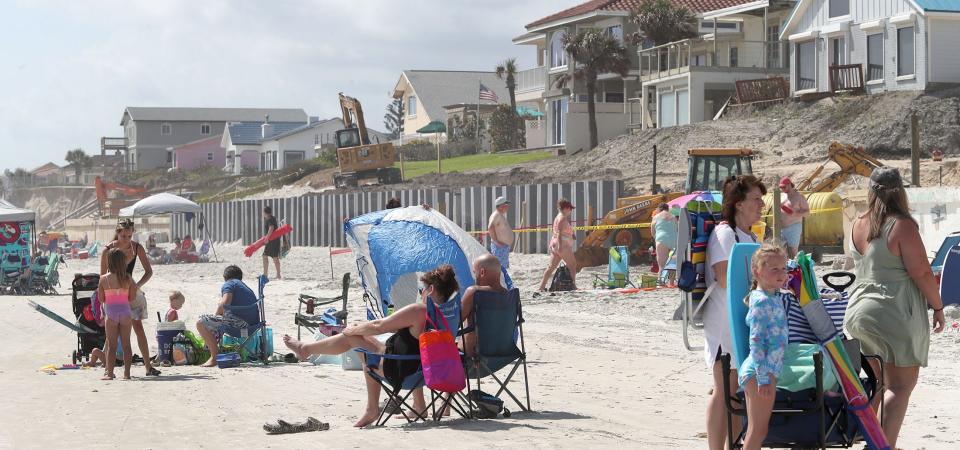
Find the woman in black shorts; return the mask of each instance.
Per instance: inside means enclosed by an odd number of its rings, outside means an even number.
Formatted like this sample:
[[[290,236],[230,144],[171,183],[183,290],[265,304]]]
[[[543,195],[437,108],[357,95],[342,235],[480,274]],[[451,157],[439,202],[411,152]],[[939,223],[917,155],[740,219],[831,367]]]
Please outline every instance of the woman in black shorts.
[[[276,271],[276,279],[281,279],[280,255],[281,249],[281,239],[278,238],[267,242],[264,247],[262,259],[263,263],[263,274],[268,276],[269,262],[269,258],[273,259]],[[263,208],[263,218],[265,222],[265,236],[271,235],[278,227],[278,223],[272,212],[270,205]]]

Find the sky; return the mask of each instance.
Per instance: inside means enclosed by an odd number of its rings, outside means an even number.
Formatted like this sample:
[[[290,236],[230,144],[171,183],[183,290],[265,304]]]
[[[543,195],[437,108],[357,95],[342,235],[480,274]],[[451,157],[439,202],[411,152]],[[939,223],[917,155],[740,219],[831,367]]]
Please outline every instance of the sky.
[[[327,118],[339,116],[338,91],[358,98],[363,104],[368,126],[382,130],[384,110],[401,72],[406,69],[491,70],[506,58],[517,56],[521,70],[534,67],[535,47],[513,45],[511,39],[525,32],[524,25],[585,0],[299,0],[142,0],[1,0],[0,5],[0,135],[0,170],[22,167],[29,170],[51,161],[61,165],[67,151],[78,147],[97,155],[101,136],[123,136],[119,123],[125,106],[257,107],[302,108],[310,115]]]

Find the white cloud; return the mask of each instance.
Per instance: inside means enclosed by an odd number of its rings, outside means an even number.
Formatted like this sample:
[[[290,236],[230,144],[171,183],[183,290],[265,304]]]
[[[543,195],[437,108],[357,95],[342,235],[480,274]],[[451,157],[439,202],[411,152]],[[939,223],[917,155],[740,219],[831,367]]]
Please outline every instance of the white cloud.
[[[2,12],[13,25],[0,30],[0,39],[15,46],[9,55],[0,59],[0,142],[4,142],[0,168],[34,167],[51,160],[60,163],[66,151],[79,145],[90,153],[99,153],[99,137],[120,135],[119,120],[124,106],[302,107],[311,115],[327,117],[339,115],[336,93],[343,90],[363,101],[369,125],[382,129],[382,115],[395,82],[403,69],[488,70],[507,57],[518,56],[524,69],[531,66],[535,57],[533,47],[513,45],[510,39],[524,32],[522,25],[582,1],[575,0],[405,1],[264,1],[188,0],[140,1],[118,0],[60,1],[46,0],[16,3]]]

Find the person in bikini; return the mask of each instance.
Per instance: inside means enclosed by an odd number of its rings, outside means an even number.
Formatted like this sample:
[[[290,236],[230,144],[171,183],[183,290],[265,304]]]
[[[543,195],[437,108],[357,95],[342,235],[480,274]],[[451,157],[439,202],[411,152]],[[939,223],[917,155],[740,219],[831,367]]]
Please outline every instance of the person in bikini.
[[[117,224],[114,241],[107,245],[101,257],[100,272],[101,276],[108,272],[108,254],[115,249],[120,250],[125,256],[125,272],[132,278],[138,259],[143,267],[144,275],[136,282],[137,296],[131,303],[132,315],[132,324],[133,330],[137,337],[139,349],[143,357],[144,365],[148,376],[160,376],[160,371],[153,367],[150,362],[149,347],[149,342],[144,330],[142,321],[148,318],[146,300],[142,288],[150,279],[153,273],[150,261],[143,246],[132,240],[134,229],[134,224],[132,220],[126,219]]]
[[[108,272],[101,277],[99,283],[99,296],[104,299],[106,340],[103,354],[111,356],[105,358],[105,371],[102,380],[111,380],[115,378],[114,372],[116,348],[116,343],[119,335],[122,348],[124,366],[123,379],[129,381],[132,361],[132,351],[130,341],[130,334],[132,326],[132,313],[131,302],[136,298],[138,289],[132,278],[126,271],[126,256],[122,250],[115,248],[104,253],[108,268]]]
[[[574,244],[575,236],[570,217],[575,206],[568,199],[561,199],[558,203],[559,212],[553,223],[553,236],[550,242],[549,249],[551,256],[550,262],[544,273],[540,287],[540,291],[545,291],[548,282],[561,261],[566,264],[573,282],[573,289],[576,290],[576,277],[578,270],[577,262],[574,253]]]

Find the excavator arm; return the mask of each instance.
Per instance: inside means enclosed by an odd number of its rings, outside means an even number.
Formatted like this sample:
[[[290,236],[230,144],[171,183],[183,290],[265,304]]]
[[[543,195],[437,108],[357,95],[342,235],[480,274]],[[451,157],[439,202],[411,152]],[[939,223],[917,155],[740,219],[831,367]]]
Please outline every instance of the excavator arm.
[[[341,92],[339,96],[343,122],[345,128],[355,128],[359,131],[361,145],[368,145],[370,144],[361,104],[358,100],[352,97],[345,95]]]
[[[835,143],[831,144],[828,150],[828,161],[819,167],[805,180],[795,187],[800,191],[825,192],[832,191],[837,188],[853,174],[869,177],[874,169],[885,165],[878,160],[865,152],[864,147],[858,147],[848,144]],[[820,175],[831,160],[839,166],[840,170],[815,183],[814,182]]]

